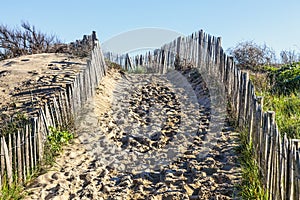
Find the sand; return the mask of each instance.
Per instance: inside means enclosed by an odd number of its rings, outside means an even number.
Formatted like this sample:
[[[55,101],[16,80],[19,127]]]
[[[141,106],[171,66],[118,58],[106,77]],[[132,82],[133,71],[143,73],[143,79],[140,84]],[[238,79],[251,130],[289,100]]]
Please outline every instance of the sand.
[[[237,135],[225,120],[216,132],[212,132],[210,122],[214,116],[211,107],[210,96],[202,79],[197,77],[194,81],[188,71],[184,76],[175,71],[169,73],[165,75],[125,75],[113,69],[102,81],[97,90],[97,95],[88,102],[76,122],[77,126],[76,137],[71,144],[64,148],[64,152],[57,158],[55,166],[28,185],[25,191],[27,195],[25,199],[231,199],[237,196],[235,185],[240,181],[240,171],[234,149],[237,144]]]
[[[39,88],[47,87],[60,86],[70,79],[78,73],[82,67],[86,66],[86,59],[82,59],[65,54],[43,53],[45,54],[38,54],[22,56],[21,57],[0,61],[0,113],[9,115],[10,111],[14,112],[18,109],[23,109],[23,102],[25,105],[27,96],[23,94],[21,95],[18,93],[24,93],[24,91],[32,91]],[[38,95],[34,95],[27,99],[40,101]],[[10,104],[14,103],[14,105]]]

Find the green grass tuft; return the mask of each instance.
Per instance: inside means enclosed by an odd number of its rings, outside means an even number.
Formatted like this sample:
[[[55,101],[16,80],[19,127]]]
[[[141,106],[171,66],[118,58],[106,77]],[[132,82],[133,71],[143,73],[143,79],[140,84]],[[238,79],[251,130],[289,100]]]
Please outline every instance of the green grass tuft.
[[[252,152],[253,152],[253,146],[251,140],[249,143],[248,138],[248,132],[246,128],[245,129],[240,131],[239,137],[240,141],[240,144],[237,149],[237,153],[240,155],[239,160],[242,170],[242,181],[238,187],[240,192],[240,196],[244,199],[268,199],[267,194],[264,188],[263,187],[262,180],[262,176],[260,175],[260,171]]]
[[[23,195],[21,194],[22,190],[22,187],[20,186],[14,186],[16,185],[13,186],[9,188],[3,188],[2,190],[2,194],[0,196],[0,200],[8,200],[12,199],[14,200],[18,200],[23,198]]]
[[[22,194],[23,186],[15,182],[13,182],[9,187],[9,185],[6,180],[2,180],[2,187],[0,195],[0,200],[18,200],[23,198],[24,196],[23,192]]]

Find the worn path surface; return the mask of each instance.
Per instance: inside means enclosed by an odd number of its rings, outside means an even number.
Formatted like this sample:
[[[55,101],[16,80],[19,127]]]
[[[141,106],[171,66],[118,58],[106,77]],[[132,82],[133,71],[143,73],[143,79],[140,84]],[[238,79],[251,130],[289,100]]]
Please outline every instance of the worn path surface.
[[[212,129],[221,131],[211,131],[213,125],[210,123],[215,116],[211,108],[212,104],[209,92],[202,78],[192,69],[181,74],[175,71],[169,73],[165,75],[127,75],[112,71],[104,79],[97,90],[97,94],[86,106],[78,120],[78,136],[71,145],[65,148],[64,152],[57,160],[57,165],[47,173],[39,177],[27,187],[28,196],[24,199],[232,199],[236,198],[235,186],[240,178],[240,172],[234,152],[237,138],[236,133],[231,132],[231,128],[226,126],[226,122]]]

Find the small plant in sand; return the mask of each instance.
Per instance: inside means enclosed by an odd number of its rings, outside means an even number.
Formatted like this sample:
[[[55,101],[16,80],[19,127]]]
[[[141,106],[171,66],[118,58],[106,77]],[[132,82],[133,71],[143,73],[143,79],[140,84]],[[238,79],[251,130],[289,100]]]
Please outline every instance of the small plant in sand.
[[[132,69],[128,70],[128,73],[137,74],[142,74],[146,73],[146,69],[142,66],[138,66]]]
[[[50,131],[50,134],[48,135],[46,144],[45,149],[45,164],[48,165],[53,165],[54,159],[54,158],[62,149],[63,145],[64,145],[68,144],[71,139],[73,139],[74,135],[68,131],[66,130],[62,130],[59,128],[49,127]]]

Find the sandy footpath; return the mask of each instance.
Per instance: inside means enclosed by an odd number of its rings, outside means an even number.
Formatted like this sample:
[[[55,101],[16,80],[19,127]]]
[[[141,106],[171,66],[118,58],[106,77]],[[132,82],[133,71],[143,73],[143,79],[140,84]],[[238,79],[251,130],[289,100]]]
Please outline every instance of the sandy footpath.
[[[110,71],[98,87],[96,96],[88,102],[77,122],[77,136],[71,144],[64,148],[64,152],[57,159],[55,166],[32,182],[26,189],[28,196],[24,199],[232,199],[236,198],[236,185],[240,178],[240,170],[234,153],[237,137],[230,127],[224,122],[220,132],[210,133],[210,121],[211,117],[210,104],[210,97],[201,78],[189,79],[190,75],[185,77],[176,71],[171,72],[166,75],[125,75],[116,71]],[[213,135],[213,140],[208,140],[209,135]],[[214,145],[205,146],[209,142]]]

